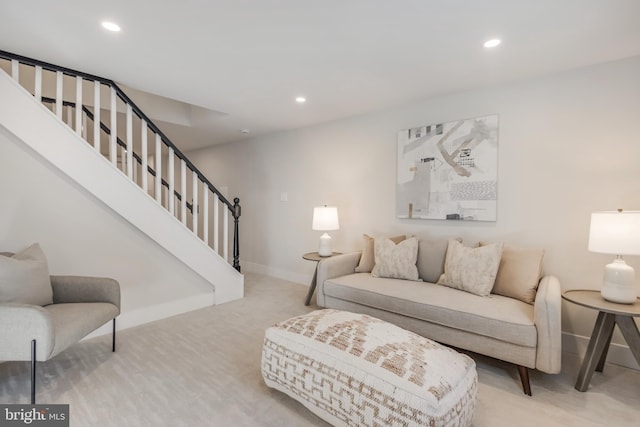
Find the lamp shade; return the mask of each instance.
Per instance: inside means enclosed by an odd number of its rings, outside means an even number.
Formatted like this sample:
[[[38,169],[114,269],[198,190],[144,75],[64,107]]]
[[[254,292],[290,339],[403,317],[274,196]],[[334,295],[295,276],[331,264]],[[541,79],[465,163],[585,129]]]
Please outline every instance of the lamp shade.
[[[314,210],[312,224],[312,230],[323,231],[339,230],[339,225],[338,212],[336,207],[325,206],[321,207],[315,207]]]
[[[607,211],[592,213],[591,218],[588,248],[591,252],[621,255],[640,255],[640,211]]]

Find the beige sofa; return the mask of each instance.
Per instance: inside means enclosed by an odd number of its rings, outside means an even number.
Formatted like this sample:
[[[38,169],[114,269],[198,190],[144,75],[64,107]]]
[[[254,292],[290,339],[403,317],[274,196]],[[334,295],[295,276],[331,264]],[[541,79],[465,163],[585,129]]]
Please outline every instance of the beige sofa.
[[[370,273],[357,273],[356,268],[359,264],[362,252],[353,252],[325,259],[319,263],[317,273],[317,304],[322,307],[364,313],[387,321],[444,344],[485,355],[517,365],[525,394],[531,395],[528,368],[552,374],[561,372],[561,293],[559,281],[553,276],[545,275],[540,279],[532,304],[501,295],[480,296],[453,288],[428,282],[375,277]],[[438,265],[431,266],[431,281],[437,281],[438,269],[444,272],[444,254],[440,254]]]

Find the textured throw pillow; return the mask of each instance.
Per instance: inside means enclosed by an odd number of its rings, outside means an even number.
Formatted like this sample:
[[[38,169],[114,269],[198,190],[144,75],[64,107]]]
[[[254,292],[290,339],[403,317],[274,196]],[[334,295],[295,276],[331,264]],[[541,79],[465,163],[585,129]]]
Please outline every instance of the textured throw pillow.
[[[481,296],[488,296],[493,288],[498,270],[503,248],[503,243],[498,243],[474,248],[466,247],[456,240],[449,240],[445,263],[445,271],[438,281],[439,284],[466,291]]]
[[[542,270],[544,250],[539,248],[524,248],[507,245],[504,245],[503,252],[492,293],[517,299],[530,304],[534,302],[539,281],[542,276]],[[481,247],[487,245],[487,243],[480,242]]]
[[[417,266],[420,279],[426,282],[436,283],[444,271],[445,258],[448,245],[448,239],[420,239],[417,260]],[[456,240],[461,241],[461,239],[457,239]]]
[[[375,264],[374,247],[374,238],[364,233],[363,238],[363,248],[361,257],[358,265],[355,270],[355,272],[362,273],[370,273],[373,269]],[[405,235],[398,236],[392,237],[389,239],[396,244],[406,239]]]
[[[29,304],[42,306],[52,304],[53,296],[46,257],[37,243],[10,257],[0,255],[0,303],[12,303]]]
[[[375,265],[371,273],[375,277],[396,278],[410,280],[419,280],[416,262],[418,250],[418,241],[415,237],[411,237],[396,244],[391,239],[385,238],[376,238],[374,243]]]

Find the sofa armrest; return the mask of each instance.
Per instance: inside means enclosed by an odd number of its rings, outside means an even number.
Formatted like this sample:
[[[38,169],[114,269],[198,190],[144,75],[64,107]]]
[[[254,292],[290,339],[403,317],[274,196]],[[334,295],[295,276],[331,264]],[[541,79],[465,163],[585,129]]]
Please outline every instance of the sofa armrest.
[[[40,306],[12,303],[2,303],[0,307],[0,355],[0,361],[26,361],[31,360],[31,340],[37,340],[37,361],[47,360],[53,349],[55,343],[54,338],[53,322],[47,310]]]
[[[317,267],[316,285],[317,293],[317,302],[318,306],[323,307],[325,306],[324,294],[324,281],[333,278],[355,273],[355,270],[359,262],[362,252],[358,251],[339,255],[323,259],[319,263]]]
[[[561,354],[562,350],[561,341],[561,289],[560,284],[557,278],[548,274],[542,278],[539,284],[534,304],[534,321],[537,331],[537,344],[536,367],[540,371],[553,374],[561,372]]]
[[[113,304],[120,309],[120,289],[119,284],[115,279],[81,276],[51,276],[51,282],[53,290],[53,303],[100,302],[105,302]]]

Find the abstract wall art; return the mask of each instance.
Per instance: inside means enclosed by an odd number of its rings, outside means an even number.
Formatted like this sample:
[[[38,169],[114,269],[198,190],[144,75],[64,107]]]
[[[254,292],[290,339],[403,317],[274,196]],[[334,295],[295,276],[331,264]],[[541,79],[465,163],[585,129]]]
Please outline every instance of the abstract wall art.
[[[498,115],[489,115],[479,117],[406,129],[397,133],[397,189],[396,212],[398,218],[491,221],[496,221],[497,201]]]

